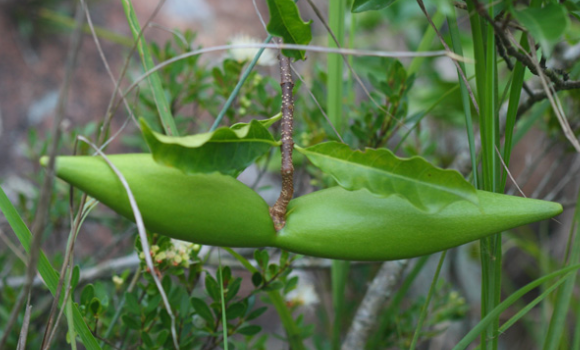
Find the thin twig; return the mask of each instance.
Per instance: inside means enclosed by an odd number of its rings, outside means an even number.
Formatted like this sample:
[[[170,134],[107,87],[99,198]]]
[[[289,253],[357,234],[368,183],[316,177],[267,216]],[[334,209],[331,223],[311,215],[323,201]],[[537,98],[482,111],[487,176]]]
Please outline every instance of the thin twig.
[[[389,118],[396,120],[398,124],[404,126],[403,122],[394,116],[374,99],[348,60],[346,54],[341,54],[344,62],[363,91],[369,100],[380,110],[386,114],[387,114]],[[314,12],[332,38],[335,44],[339,49],[341,46],[337,38],[332,30],[329,26],[326,20],[316,5],[311,0],[307,0]],[[334,127],[331,123],[332,128],[334,129]]]
[[[395,287],[399,282],[405,269],[408,264],[409,260],[399,260],[397,261],[390,261],[383,263],[368,289],[356,313],[341,349],[344,350],[358,350],[363,349],[380,313],[382,305],[389,299]]]
[[[335,133],[338,139],[343,143],[345,143],[343,139],[327,115],[315,96],[311,90],[307,85],[300,74],[291,66],[292,71],[293,71],[302,83],[302,87],[303,85],[307,91],[319,109],[319,110],[330,126]]]
[[[495,21],[491,18],[485,7],[477,0],[473,0],[477,10],[480,16],[492,25],[495,33],[501,41],[503,46],[505,47],[508,54],[516,59],[526,66],[533,74],[539,76],[541,72],[546,75],[556,87],[564,90],[571,89],[580,88],[580,81],[571,81],[560,79],[559,74],[555,71],[547,68],[543,69],[538,65],[534,61],[525,51],[520,52],[511,42],[503,28]]]
[[[17,350],[25,350],[26,348],[26,344],[29,326],[30,324],[30,317],[31,313],[32,305],[30,305],[31,294],[29,291],[26,310],[24,316],[23,323],[20,334],[18,343]]]
[[[61,319],[65,311],[67,301],[70,296],[71,289],[70,282],[72,274],[72,269],[69,269],[68,283],[63,300],[62,305],[60,309],[53,327],[49,335],[46,340],[45,344],[42,350],[46,350],[50,348],[50,343],[51,345],[52,340],[56,334],[57,329]],[[71,342],[76,342],[76,336],[75,339],[71,339]],[[48,326],[47,329],[48,331]]]
[[[137,49],[138,44],[142,37],[145,29],[158,13],[166,0],[160,0],[153,12],[139,32],[129,53],[126,58],[118,78],[116,80],[111,73],[111,77],[115,85],[115,87],[108,105],[100,136],[97,145],[104,145],[109,144],[110,140],[104,143],[104,138],[110,125],[114,113],[118,108],[122,100],[124,102],[129,113],[134,122],[138,124],[126,100],[127,93],[121,93],[120,88],[120,84],[126,73],[133,54]],[[118,93],[120,95],[120,99],[115,105],[115,97]],[[93,34],[96,44],[98,41],[97,35]],[[103,55],[102,57],[106,65],[106,60]],[[87,18],[89,18],[88,11],[87,12]]]
[[[452,58],[452,62],[453,62],[462,79],[472,101],[474,107],[478,115],[480,114],[479,106],[478,105],[474,94],[472,90],[468,80],[464,72],[459,64],[456,60]],[[438,38],[445,49],[449,53],[453,52],[449,47],[442,36],[437,27],[433,22],[426,9],[422,0],[416,0],[418,4],[425,16],[431,26],[434,30]]]
[[[578,178],[578,172],[580,169],[580,155],[577,154],[575,162],[574,167],[568,171],[564,177],[560,181],[543,199],[549,201],[554,200],[555,196],[571,181]]]
[[[0,238],[9,249],[10,251],[14,253],[16,257],[22,261],[26,266],[28,261],[26,254],[22,252],[21,248],[12,242],[0,228]]]
[[[521,189],[516,181],[513,177],[506,164],[505,163],[501,153],[497,147],[498,146],[494,146],[499,159],[505,171],[514,185],[523,197],[527,198],[527,197],[523,191]]]
[[[137,78],[125,91],[122,96],[125,97],[139,84],[145,79],[157,71],[173,63],[187,58],[206,53],[222,51],[241,48],[261,48],[284,49],[301,50],[315,52],[344,54],[348,55],[359,56],[385,57],[396,58],[427,57],[433,57],[446,56],[456,60],[461,60],[466,61],[466,59],[453,53],[442,50],[436,51],[423,51],[419,52],[397,51],[384,51],[337,48],[331,48],[319,46],[300,45],[290,44],[281,44],[247,43],[249,44],[223,45],[203,48],[189,52],[176,56],[157,65]],[[120,103],[119,101],[113,109],[117,109]]]
[[[81,270],[79,284],[86,283],[128,270],[132,271],[137,270],[141,262],[136,253],[133,254],[105,261],[95,266]],[[295,270],[314,270],[327,269],[331,268],[331,260],[327,259],[310,257],[303,257],[293,263],[292,268]],[[25,282],[26,276],[9,277],[4,281],[0,280],[0,289],[7,287],[16,288],[21,287]],[[222,265],[231,267],[234,270],[245,270],[246,268],[236,259],[222,256]],[[216,254],[210,254],[207,261],[203,262],[203,266],[210,268],[219,266]],[[43,288],[44,284],[41,278],[37,277],[33,283],[33,288]],[[367,265],[367,262],[352,262],[353,265]],[[254,267],[259,265],[252,259],[247,259]],[[278,258],[272,257],[272,261]]]
[[[279,55],[282,96],[281,147],[281,165],[282,187],[280,195],[274,206],[270,208],[270,213],[277,231],[284,227],[287,206],[293,196],[293,181],[294,169],[292,159],[292,153],[294,144],[293,139],[293,119],[294,107],[293,90],[294,84],[290,64],[290,59],[282,54],[281,50]]]
[[[60,276],[49,315],[43,341],[44,346],[41,348],[45,349],[48,348],[59,324],[59,320],[65,308],[65,304],[70,290],[70,283],[73,266],[72,266],[74,246],[82,223],[88,214],[98,203],[97,201],[93,199],[85,204],[85,206],[80,210],[71,226],[63,263],[59,275]],[[61,309],[53,329],[51,329],[54,315],[58,307],[60,300],[60,294],[62,290],[67,269],[68,269],[69,275],[67,282],[65,297],[61,305]]]
[[[54,180],[54,174],[55,160],[62,131],[61,125],[65,112],[68,99],[68,93],[77,59],[82,35],[83,14],[82,7],[78,4],[75,15],[76,26],[71,36],[71,42],[67,57],[64,80],[60,92],[56,111],[51,132],[53,136],[52,141],[49,147],[49,160],[42,186],[34,222],[32,226],[32,232],[33,236],[30,251],[30,257],[27,269],[27,281],[22,290],[12,310],[9,320],[4,328],[4,334],[0,342],[0,349],[3,349],[5,345],[11,330],[15,323],[21,307],[25,299],[29,292],[36,273],[38,258],[42,241],[42,234],[45,228],[50,204],[52,187]]]

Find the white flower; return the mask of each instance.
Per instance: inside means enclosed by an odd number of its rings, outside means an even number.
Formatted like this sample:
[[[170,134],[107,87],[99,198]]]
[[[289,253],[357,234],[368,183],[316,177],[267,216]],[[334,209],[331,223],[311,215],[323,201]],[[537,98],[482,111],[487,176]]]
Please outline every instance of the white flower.
[[[229,52],[230,57],[239,62],[248,61],[252,60],[255,56],[259,50],[259,48],[231,48]],[[276,64],[277,60],[275,55],[271,49],[265,49],[258,60],[257,64],[263,66],[270,66]],[[232,38],[230,44],[235,45],[261,44],[262,42],[257,39],[247,35],[243,34],[239,34]]]
[[[117,287],[120,287],[124,282],[124,280],[120,277],[116,275],[115,274],[112,278],[112,280]]]
[[[171,239],[171,242],[175,250],[179,252],[190,252],[194,245],[193,243],[181,240],[173,239]]]
[[[286,297],[287,302],[293,305],[297,305],[307,307],[309,307],[319,303],[319,299],[313,284],[306,282],[299,282],[298,286],[287,294]]]

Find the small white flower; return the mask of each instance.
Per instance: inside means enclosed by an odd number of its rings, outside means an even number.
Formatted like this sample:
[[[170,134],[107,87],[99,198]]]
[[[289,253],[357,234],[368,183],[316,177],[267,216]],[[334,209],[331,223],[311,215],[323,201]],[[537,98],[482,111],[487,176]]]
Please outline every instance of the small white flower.
[[[120,277],[116,275],[115,274],[112,278],[113,283],[118,287],[120,287],[124,282],[124,280]]]
[[[171,242],[175,250],[179,252],[188,252],[193,248],[194,244],[190,242],[175,239],[171,239]]]
[[[248,61],[252,60],[255,56],[259,50],[259,48],[231,48],[229,52],[230,57],[239,62]],[[261,44],[262,42],[257,39],[245,34],[239,34],[232,38],[230,44],[235,45]],[[272,50],[266,48],[258,60],[257,64],[263,66],[271,66],[277,63],[276,57]]]
[[[299,282],[297,288],[289,292],[286,296],[286,300],[293,305],[298,305],[300,306],[309,307],[319,303],[319,299],[314,287],[314,285],[307,282]]]

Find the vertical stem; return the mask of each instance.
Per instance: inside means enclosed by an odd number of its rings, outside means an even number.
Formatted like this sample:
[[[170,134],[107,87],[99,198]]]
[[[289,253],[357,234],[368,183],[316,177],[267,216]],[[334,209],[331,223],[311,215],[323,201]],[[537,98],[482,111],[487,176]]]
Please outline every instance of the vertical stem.
[[[294,143],[292,138],[293,128],[293,113],[294,109],[293,92],[294,85],[291,73],[290,60],[281,53],[279,55],[282,93],[282,106],[281,139],[282,142],[281,149],[282,158],[281,165],[282,187],[280,195],[274,206],[270,208],[270,213],[277,231],[284,227],[286,211],[288,204],[293,196],[293,178],[294,170],[292,160],[292,154]],[[278,40],[279,44],[282,41]]]
[[[334,320],[333,324],[331,342],[333,350],[339,350],[341,342],[342,328],[343,321],[345,318],[345,298],[346,284],[350,267],[350,261],[333,260],[331,270],[332,292],[332,303],[334,311]],[[327,109],[328,115],[331,121],[335,126],[339,133],[344,129],[344,122],[342,114],[343,106],[343,57],[338,54],[329,54],[327,60],[328,60],[327,73]],[[346,0],[335,0],[329,2],[328,13],[328,25],[329,29],[328,38],[328,43],[329,47],[344,47],[345,27],[345,18]]]
[[[343,60],[340,54],[328,54],[327,85],[327,112],[330,119],[340,134],[343,129],[344,124],[342,115],[343,79]],[[346,0],[334,0],[329,2],[329,17],[328,15],[329,26],[336,37],[339,45],[343,47],[345,32],[344,24],[345,18]],[[330,33],[328,34],[328,46],[332,48],[339,47]]]

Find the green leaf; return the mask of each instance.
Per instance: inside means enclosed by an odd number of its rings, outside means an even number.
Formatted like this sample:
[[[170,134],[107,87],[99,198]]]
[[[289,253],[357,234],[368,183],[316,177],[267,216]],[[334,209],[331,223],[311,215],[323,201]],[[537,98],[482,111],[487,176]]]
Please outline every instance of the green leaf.
[[[264,291],[270,291],[279,290],[283,288],[284,286],[283,282],[279,281],[273,281],[263,288]]]
[[[233,282],[228,285],[226,294],[225,295],[225,299],[226,303],[230,301],[232,298],[236,296],[241,286],[242,279],[240,278],[236,278]]]
[[[93,299],[94,295],[94,287],[91,283],[83,288],[80,299],[80,305],[88,306],[89,302]]]
[[[250,321],[255,319],[262,315],[268,308],[266,307],[261,307],[254,310],[245,318],[246,321]]]
[[[71,288],[71,292],[75,290],[77,286],[80,279],[80,269],[78,265],[75,265],[73,269],[70,284]]]
[[[135,319],[134,316],[127,315],[123,315],[122,318],[123,323],[130,329],[137,330],[141,329],[141,325],[140,322]]]
[[[28,228],[0,186],[0,211],[2,212],[24,249],[29,253],[32,240],[32,235]],[[86,324],[80,311],[77,305],[73,304],[73,318],[75,330],[80,337],[85,347],[90,350],[100,350],[101,348]],[[39,253],[37,269],[45,284],[54,296],[58,283],[58,275],[43,252],[42,249]]]
[[[260,332],[262,328],[260,326],[254,325],[250,325],[243,327],[238,330],[238,333],[247,336],[252,336]]]
[[[305,22],[301,19],[299,11],[297,6],[293,0],[267,0],[270,16],[270,21],[267,26],[268,32],[272,35],[282,37],[285,44],[291,44],[308,45],[312,38],[311,26],[311,21]],[[282,50],[283,54],[296,60],[301,59],[305,59],[305,51],[301,50]]]
[[[195,310],[197,314],[207,321],[209,326],[211,327],[214,323],[214,319],[213,314],[207,304],[202,299],[193,297],[192,299],[191,297],[191,304]]]
[[[380,10],[389,6],[398,0],[354,0],[351,10],[352,13],[359,13],[367,11],[376,10]]]
[[[544,54],[550,56],[555,45],[566,31],[570,24],[567,14],[566,7],[556,4],[550,4],[542,8],[528,8],[522,11],[518,11],[512,10],[512,13],[521,24],[526,27],[532,36],[542,47]]]
[[[243,303],[242,302],[238,302],[228,307],[226,311],[226,319],[228,320],[232,320],[241,317],[246,311],[247,306]]]
[[[155,161],[162,164],[179,169],[187,174],[219,172],[227,175],[236,176],[261,156],[269,151],[272,146],[276,146],[280,144],[264,126],[274,122],[280,117],[276,117],[263,121],[252,120],[249,124],[237,124],[230,128],[226,127],[220,128],[213,132],[181,137],[168,136],[152,131],[144,119],[140,119],[140,123],[144,137],[152,152]]]
[[[398,158],[390,151],[386,149],[368,149],[364,152],[351,150],[348,146],[337,142],[327,142],[306,148],[294,147],[300,152],[307,156],[312,163],[326,173],[330,174],[345,189],[354,191],[364,188],[379,196],[386,197],[393,195],[399,195],[421,210],[432,213],[440,211],[448,205],[459,200],[467,200],[475,205],[479,205],[476,189],[456,171],[437,168],[420,157],[414,157],[407,159]]]
[[[257,271],[252,274],[252,282],[255,287],[259,287],[262,283],[263,281],[262,274],[259,272]]]
[[[221,300],[221,293],[220,288],[218,283],[211,275],[207,274],[206,273],[205,283],[206,291],[209,296],[215,301],[217,301]]]

